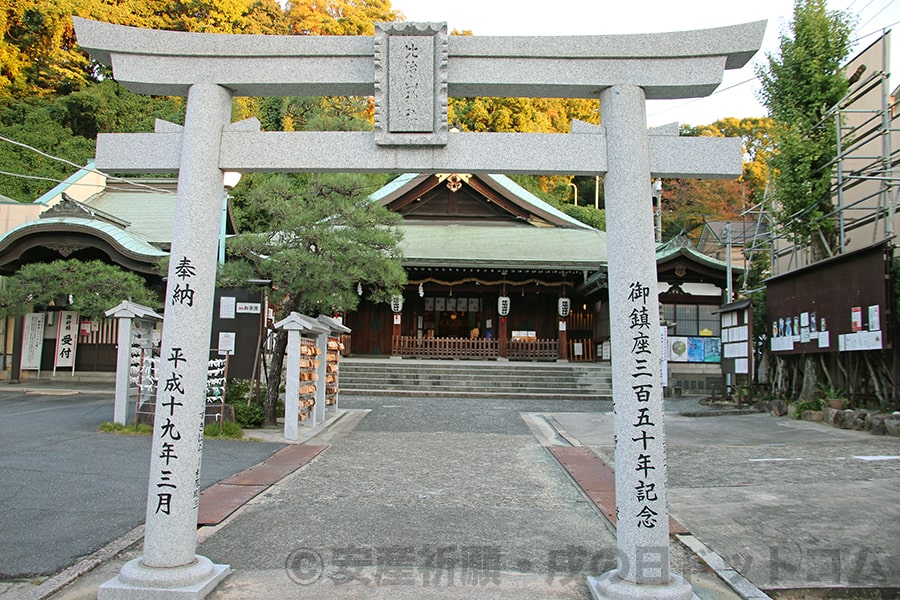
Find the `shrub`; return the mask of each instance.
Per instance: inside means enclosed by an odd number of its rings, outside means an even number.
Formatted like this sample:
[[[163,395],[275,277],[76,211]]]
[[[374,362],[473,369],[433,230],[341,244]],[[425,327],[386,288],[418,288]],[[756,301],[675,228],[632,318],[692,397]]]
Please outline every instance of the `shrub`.
[[[824,403],[822,398],[817,398],[815,399],[798,403],[795,408],[794,417],[798,419],[801,418],[803,413],[807,411],[820,411],[823,409]]]
[[[254,402],[248,403],[245,399],[241,399],[233,404],[236,423],[243,428],[258,428],[262,426],[264,421],[263,409],[261,405]]]
[[[98,431],[108,433],[113,433],[127,435],[152,435],[154,429],[150,425],[142,423],[137,424],[137,427],[133,424],[123,425],[111,422],[105,422],[98,426]]]

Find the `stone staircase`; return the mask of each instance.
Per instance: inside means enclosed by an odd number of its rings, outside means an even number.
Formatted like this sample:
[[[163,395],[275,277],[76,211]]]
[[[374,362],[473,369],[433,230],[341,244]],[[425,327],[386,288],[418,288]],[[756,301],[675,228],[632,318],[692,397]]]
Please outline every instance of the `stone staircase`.
[[[612,400],[611,368],[609,363],[560,363],[477,361],[422,360],[352,357],[341,360],[339,374],[340,395],[369,395],[536,399]]]

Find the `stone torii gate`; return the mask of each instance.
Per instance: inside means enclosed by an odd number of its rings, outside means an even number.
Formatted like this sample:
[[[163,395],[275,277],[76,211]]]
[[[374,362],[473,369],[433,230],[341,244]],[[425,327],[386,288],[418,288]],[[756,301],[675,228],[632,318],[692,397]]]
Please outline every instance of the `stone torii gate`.
[[[205,34],[143,30],[74,18],[78,43],[100,62],[112,66],[117,81],[137,93],[187,96],[185,126],[159,122],[155,133],[101,134],[98,138],[96,166],[109,172],[179,173],[176,226],[172,241],[143,555],[123,567],[116,578],[101,586],[99,598],[164,597],[203,598],[230,570],[195,554],[205,385],[224,172],[456,172],[606,175],[609,287],[612,330],[618,568],[588,582],[595,599],[690,599],[691,586],[670,572],[666,457],[661,384],[659,322],[651,192],[651,177],[735,177],[741,174],[741,140],[717,138],[678,138],[677,127],[647,130],[645,100],[707,96],[721,83],[724,70],[742,67],[760,49],[765,21],[707,30],[646,35],[555,37],[450,37],[445,23],[378,23],[374,37],[322,37]],[[569,134],[465,133],[448,131],[448,96],[600,98],[602,126]],[[230,124],[233,96],[375,96],[375,132],[261,132],[255,119]]]

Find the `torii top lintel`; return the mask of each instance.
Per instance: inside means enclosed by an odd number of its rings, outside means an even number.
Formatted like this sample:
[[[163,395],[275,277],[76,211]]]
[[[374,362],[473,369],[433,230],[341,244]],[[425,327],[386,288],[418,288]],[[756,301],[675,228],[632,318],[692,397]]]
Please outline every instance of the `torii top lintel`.
[[[532,37],[447,36],[447,88],[449,96],[540,97],[593,98],[604,88],[622,84],[642,86],[648,100],[709,96],[721,82],[723,70],[743,67],[760,47],[767,22],[759,21],[739,25],[682,32],[598,36]],[[152,30],[115,25],[73,17],[78,42],[95,60],[113,67],[117,81],[134,92],[158,95],[186,95],[191,84],[203,82],[220,84],[239,96],[278,96],[373,95],[376,78],[375,56],[377,36],[289,36],[197,33]],[[446,24],[390,23],[390,27],[433,28]]]
[[[438,172],[566,173],[589,175],[606,173],[608,152],[605,128],[574,129],[571,135],[542,134],[450,133],[447,118],[449,96],[487,96],[592,98],[621,87],[638,87],[644,99],[708,96],[721,82],[724,70],[743,66],[761,45],[765,21],[706,30],[646,35],[555,37],[490,37],[448,36],[446,23],[378,23],[373,37],[233,35],[147,30],[73,18],[79,44],[100,61],[112,66],[117,81],[138,93],[189,96],[192,89],[212,85],[232,95],[303,96],[373,95],[375,99],[374,132],[260,132],[258,122],[223,123],[218,168],[237,171]],[[687,139],[668,129],[649,134],[651,176],[737,177],[740,173],[740,140],[719,138]],[[111,172],[168,173],[180,170],[183,138],[178,126],[159,122],[154,134],[102,134],[98,137],[97,166]]]

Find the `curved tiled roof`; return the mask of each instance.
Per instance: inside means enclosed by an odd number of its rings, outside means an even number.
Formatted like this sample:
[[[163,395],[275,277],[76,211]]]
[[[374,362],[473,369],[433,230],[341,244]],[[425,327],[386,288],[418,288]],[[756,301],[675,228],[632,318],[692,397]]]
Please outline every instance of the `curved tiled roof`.
[[[169,254],[140,237],[127,231],[121,227],[103,220],[71,216],[41,218],[15,227],[0,238],[0,255],[5,258],[4,267],[10,263],[14,264],[23,254],[31,248],[43,246],[52,248],[56,245],[77,247],[82,244],[78,239],[88,239],[87,245],[105,248],[107,253],[112,253],[110,259],[128,268],[146,273],[154,273],[159,259]]]
[[[0,248],[7,238],[41,231],[58,230],[62,227],[72,230],[79,230],[92,233],[96,236],[106,238],[126,252],[138,256],[144,256],[154,259],[168,255],[168,253],[151,244],[142,236],[132,233],[113,224],[97,219],[88,219],[76,217],[52,217],[45,218],[18,226],[0,238]]]
[[[403,236],[401,244],[404,265],[420,267],[431,266],[465,266],[487,268],[518,268],[558,270],[562,269],[595,271],[606,263],[606,233],[593,229],[573,229],[521,226],[464,225],[455,223],[423,224],[406,222],[400,225]]]
[[[676,237],[668,242],[658,245],[656,251],[656,258],[658,264],[675,258],[680,256],[684,256],[689,258],[693,261],[723,272],[728,268],[728,263],[707,255],[694,248],[690,242],[684,241],[680,237]],[[743,268],[734,264],[731,269],[736,272],[743,272]]]

